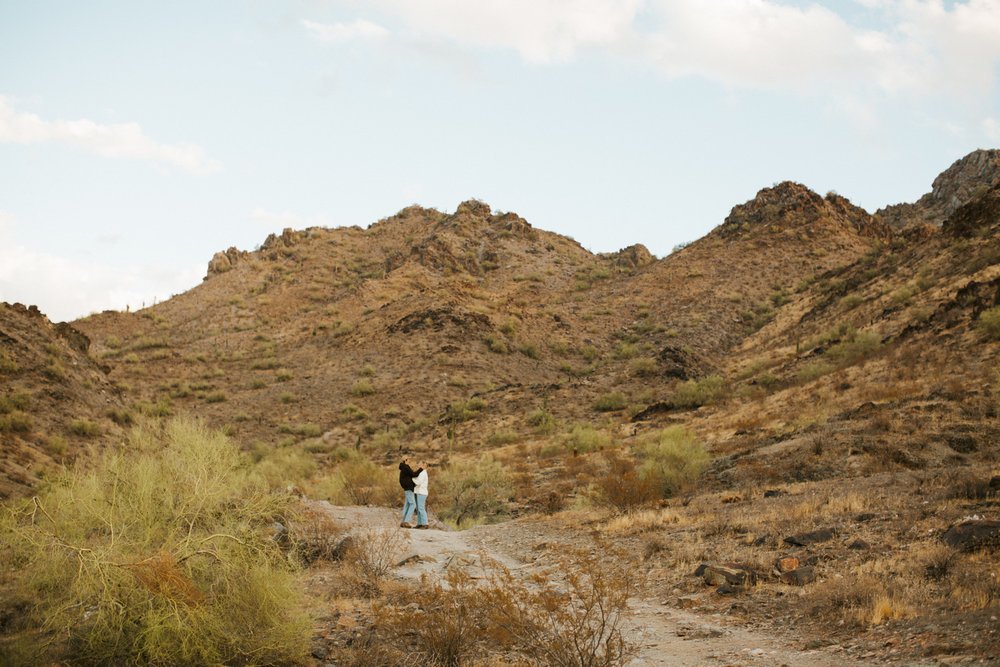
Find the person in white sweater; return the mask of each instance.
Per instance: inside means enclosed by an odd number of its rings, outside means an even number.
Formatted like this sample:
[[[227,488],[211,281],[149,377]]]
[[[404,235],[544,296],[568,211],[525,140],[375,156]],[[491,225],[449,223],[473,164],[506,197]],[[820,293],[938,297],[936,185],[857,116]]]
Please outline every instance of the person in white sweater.
[[[419,463],[420,472],[413,480],[415,487],[414,491],[416,500],[417,518],[417,524],[415,528],[420,529],[429,529],[429,523],[426,508],[426,504],[428,493],[428,476],[427,465],[424,460]]]

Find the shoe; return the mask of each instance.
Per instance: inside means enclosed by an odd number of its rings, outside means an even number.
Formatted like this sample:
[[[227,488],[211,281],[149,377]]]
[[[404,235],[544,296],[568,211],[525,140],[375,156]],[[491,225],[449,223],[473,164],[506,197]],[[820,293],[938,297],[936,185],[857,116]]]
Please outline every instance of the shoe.
[[[400,525],[401,528],[412,528],[415,527],[411,524],[407,522],[402,522]]]
[[[418,525],[414,528],[419,529],[429,529],[429,525],[425,524],[423,525]]]

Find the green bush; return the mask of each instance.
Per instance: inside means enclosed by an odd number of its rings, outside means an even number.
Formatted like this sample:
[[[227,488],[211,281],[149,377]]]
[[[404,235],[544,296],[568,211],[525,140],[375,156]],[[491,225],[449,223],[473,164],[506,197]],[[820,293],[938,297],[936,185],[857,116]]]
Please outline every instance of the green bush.
[[[532,426],[536,433],[541,434],[550,434],[555,432],[559,426],[553,414],[543,408],[538,408],[528,415],[527,422]]]
[[[31,404],[31,395],[23,391],[13,391],[13,392],[0,396],[0,414],[5,414],[17,410],[27,410]]]
[[[658,432],[642,446],[641,454],[643,461],[640,468],[640,477],[654,482],[663,497],[669,497],[690,487],[707,467],[710,461],[710,457],[704,448],[689,431],[680,426],[672,426]]]
[[[5,350],[0,352],[0,373],[13,373],[18,370],[18,366],[12,354],[11,354]]]
[[[478,415],[487,405],[486,401],[478,397],[474,397],[464,401],[458,401],[449,405],[445,415],[445,420],[454,423],[466,421]]]
[[[698,407],[709,404],[722,396],[725,392],[726,387],[723,378],[718,375],[711,375],[697,380],[692,379],[678,385],[672,400],[673,404],[679,407]]]
[[[101,430],[99,425],[86,419],[76,419],[71,422],[69,426],[69,431],[75,435],[83,437],[94,437],[101,434]]]
[[[601,450],[608,446],[611,441],[610,437],[607,433],[600,431],[588,424],[576,424],[571,430],[566,439],[566,447],[575,453],[584,453],[597,450]]]
[[[983,311],[980,315],[978,327],[983,334],[988,338],[994,340],[1000,339],[1000,305]]]
[[[26,611],[18,620],[21,645],[19,660],[30,665],[51,663],[155,665],[227,664],[231,665],[299,663],[307,659],[310,624],[302,612],[294,572],[268,531],[275,517],[289,512],[288,497],[270,494],[259,479],[251,474],[241,454],[224,436],[192,421],[174,420],[163,426],[147,422],[133,429],[127,445],[84,463],[30,501],[13,506],[0,540]]]
[[[508,502],[513,494],[512,478],[502,465],[491,457],[486,456],[474,462],[455,462],[443,469],[433,482],[436,490],[433,497],[437,514],[444,520],[460,528],[486,521],[496,520],[506,513]]]
[[[294,446],[271,448],[262,447],[257,453],[259,460],[256,466],[256,471],[266,482],[270,489],[283,490],[291,486],[298,486],[310,479],[316,474],[317,466],[315,459],[301,448]]]
[[[648,377],[653,376],[657,373],[658,367],[656,359],[647,357],[633,359],[630,363],[629,368],[631,374],[638,377]]]
[[[844,367],[854,364],[871,355],[881,344],[881,338],[876,332],[859,331],[854,333],[850,337],[832,346],[826,351],[825,356],[838,366]]]
[[[615,411],[623,409],[627,406],[628,402],[624,394],[620,392],[611,392],[598,398],[594,405],[594,409],[598,411]]]
[[[19,410],[14,410],[8,413],[0,413],[0,432],[26,433],[31,431],[33,427],[33,422],[30,415]]]
[[[359,379],[353,383],[350,391],[351,395],[359,397],[368,396],[376,393],[376,389],[369,379]]]

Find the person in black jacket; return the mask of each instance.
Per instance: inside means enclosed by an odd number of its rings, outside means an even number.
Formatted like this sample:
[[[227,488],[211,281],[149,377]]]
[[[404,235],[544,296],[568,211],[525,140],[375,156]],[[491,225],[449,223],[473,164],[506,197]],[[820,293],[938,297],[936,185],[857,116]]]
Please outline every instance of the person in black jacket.
[[[408,462],[408,458],[404,457],[399,465],[399,482],[404,491],[404,504],[401,527],[408,528],[414,527],[410,522],[413,514],[416,509],[416,499],[414,494],[415,484],[413,480],[422,471],[422,467],[416,471],[413,471]]]

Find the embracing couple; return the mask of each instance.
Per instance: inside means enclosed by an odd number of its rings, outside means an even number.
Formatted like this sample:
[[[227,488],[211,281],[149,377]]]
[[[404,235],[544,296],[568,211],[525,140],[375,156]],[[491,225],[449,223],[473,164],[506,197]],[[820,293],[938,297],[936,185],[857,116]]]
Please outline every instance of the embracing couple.
[[[429,529],[428,520],[426,509],[426,501],[428,493],[428,475],[425,462],[420,460],[416,472],[411,468],[407,457],[403,457],[399,467],[399,482],[404,491],[405,497],[401,527],[408,528]],[[417,525],[413,526],[410,521],[415,508],[417,515]]]

